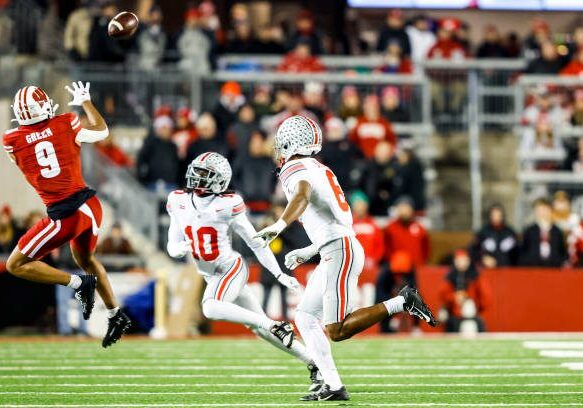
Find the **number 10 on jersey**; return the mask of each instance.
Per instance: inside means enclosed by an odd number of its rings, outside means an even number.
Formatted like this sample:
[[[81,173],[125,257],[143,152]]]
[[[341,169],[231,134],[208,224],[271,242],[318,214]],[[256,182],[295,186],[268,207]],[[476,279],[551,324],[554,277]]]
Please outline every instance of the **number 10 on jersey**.
[[[185,233],[192,243],[193,257],[198,260],[199,259],[209,262],[214,260],[219,257],[218,238],[217,230],[212,227],[200,227],[196,232],[196,237],[191,226],[187,226],[185,229]]]

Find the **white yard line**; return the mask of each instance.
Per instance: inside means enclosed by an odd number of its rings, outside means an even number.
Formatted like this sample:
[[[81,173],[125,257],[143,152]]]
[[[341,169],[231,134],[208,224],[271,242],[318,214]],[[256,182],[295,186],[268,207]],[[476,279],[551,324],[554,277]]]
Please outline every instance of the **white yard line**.
[[[539,355],[543,357],[560,358],[583,358],[583,350],[566,350],[560,349],[562,350],[540,350]]]
[[[213,374],[209,373],[191,374],[102,374],[87,373],[89,374],[16,374],[0,375],[0,379],[43,379],[104,378],[172,378],[264,378],[268,379],[279,378],[285,379],[294,378],[306,379],[306,375],[296,374]],[[568,371],[551,373],[546,372],[536,373],[433,373],[414,374],[406,373],[384,374],[354,374],[350,373],[341,375],[345,378],[461,378],[510,378],[514,377],[518,378],[543,377],[580,377],[580,374]]]
[[[52,383],[0,384],[0,388],[26,388],[51,387],[80,388],[112,387],[121,388],[172,388],[177,387],[200,388],[218,387],[237,388],[257,387],[276,388],[305,388],[304,384],[261,383],[214,383],[210,384],[190,383],[172,383],[168,384],[154,383]],[[398,388],[440,388],[459,387],[464,388],[469,387],[500,388],[519,388],[526,387],[530,388],[543,387],[578,387],[583,386],[583,383],[520,383],[516,384],[500,383],[436,383],[432,384],[428,383],[404,383],[400,384],[396,383],[349,383],[348,387]]]
[[[79,392],[61,391],[32,392],[18,391],[1,391],[0,395],[37,396],[53,395],[56,396],[94,396],[115,395],[122,396],[145,395],[211,395],[256,395],[258,396],[269,395],[273,396],[274,392],[264,391],[185,391],[181,392],[177,391],[158,392],[152,391],[105,391],[101,392],[93,391],[83,391]],[[414,395],[485,395],[489,396],[502,395],[583,395],[583,391],[514,391],[510,392],[502,391],[498,392],[494,391],[416,391]],[[404,395],[401,391],[358,391],[352,393],[356,395]],[[278,391],[276,395],[297,395],[299,392],[286,392]]]
[[[230,407],[303,407],[310,405],[305,403],[236,403],[192,403],[186,404],[182,403],[162,404],[147,404],[141,403],[137,404],[76,404],[14,404],[0,405],[0,407],[11,408],[20,408],[71,407],[80,407],[103,408],[116,407],[114,408],[147,407]],[[581,403],[476,403],[384,403],[326,402],[325,406],[346,406],[379,407],[561,407],[576,406],[580,407]]]
[[[223,371],[294,371],[301,367],[300,363],[293,366],[256,366],[250,367],[248,363],[240,365],[213,365],[209,366],[201,365],[142,365],[138,366],[106,365],[68,366],[52,366],[14,365],[10,366],[4,365],[0,366],[0,371],[41,371],[45,370],[58,371],[112,371],[116,370],[131,371],[205,371],[209,370],[214,371],[218,370]],[[556,367],[555,364],[550,363],[546,364],[516,364],[494,365],[367,365],[351,366],[349,369],[359,371],[384,370],[392,371],[415,370],[512,370],[525,368],[534,369],[546,369]]]
[[[583,362],[565,362],[560,365],[571,370],[575,370],[580,371],[578,370],[583,370]]]
[[[579,349],[583,350],[583,341],[526,341],[522,343],[525,348],[534,349]]]

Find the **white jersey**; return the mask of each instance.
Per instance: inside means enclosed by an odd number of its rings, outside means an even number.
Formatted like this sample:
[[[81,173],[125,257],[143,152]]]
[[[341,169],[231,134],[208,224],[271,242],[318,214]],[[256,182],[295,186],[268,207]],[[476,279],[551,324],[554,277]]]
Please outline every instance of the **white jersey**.
[[[169,242],[176,243],[188,240],[192,242],[192,253],[200,274],[208,276],[225,272],[241,255],[232,248],[231,230],[238,234],[254,252],[260,262],[275,276],[279,276],[282,272],[272,252],[253,239],[256,231],[246,215],[245,210],[245,205],[241,196],[234,194],[211,195],[203,197],[180,190],[176,190],[169,194],[166,207],[171,219],[168,235]]]
[[[311,157],[288,161],[282,168],[279,177],[288,201],[292,198],[295,193],[296,187],[299,181],[307,181],[311,186],[311,197],[307,208],[299,219],[312,243],[319,249],[328,242],[347,236],[355,236],[352,226],[353,220],[349,204],[333,172],[326,166]]]

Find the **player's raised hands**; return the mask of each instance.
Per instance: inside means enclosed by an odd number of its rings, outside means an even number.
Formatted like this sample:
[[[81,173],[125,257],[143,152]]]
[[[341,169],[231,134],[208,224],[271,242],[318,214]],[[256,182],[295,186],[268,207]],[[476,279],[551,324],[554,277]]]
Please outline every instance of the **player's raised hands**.
[[[67,104],[70,106],[81,106],[83,103],[91,100],[89,91],[90,89],[90,83],[86,82],[84,85],[82,81],[72,82],[72,88],[66,85],[65,88],[72,96],[73,100]]]
[[[294,277],[291,276],[284,273],[281,273],[277,278],[278,282],[285,287],[289,289],[295,293],[300,293],[302,289],[302,287],[298,280]]]
[[[316,255],[317,251],[316,247],[314,245],[310,245],[310,246],[294,250],[289,252],[285,257],[285,264],[286,268],[292,270],[301,264],[309,260]]]

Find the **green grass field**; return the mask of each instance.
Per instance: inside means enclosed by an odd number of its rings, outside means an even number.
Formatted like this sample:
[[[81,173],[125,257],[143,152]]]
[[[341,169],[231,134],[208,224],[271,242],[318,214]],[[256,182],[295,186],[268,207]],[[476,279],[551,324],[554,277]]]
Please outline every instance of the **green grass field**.
[[[161,406],[230,407],[288,407],[310,405],[297,401],[308,387],[307,371],[303,365],[261,341],[245,338],[174,341],[125,340],[108,350],[102,350],[98,341],[16,342],[0,341],[0,406],[84,406],[88,407]],[[338,405],[348,406],[419,407],[478,406],[482,407],[583,406],[583,371],[570,370],[563,362],[583,362],[583,358],[556,358],[540,357],[538,349],[524,348],[523,339],[482,338],[471,340],[447,337],[427,338],[389,338],[357,339],[333,345],[340,373],[352,396],[352,400]],[[583,337],[573,343],[583,355]],[[332,402],[319,405],[337,405]]]

